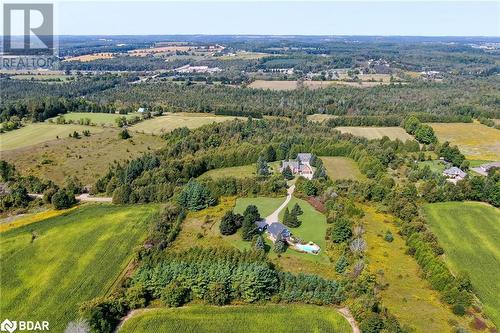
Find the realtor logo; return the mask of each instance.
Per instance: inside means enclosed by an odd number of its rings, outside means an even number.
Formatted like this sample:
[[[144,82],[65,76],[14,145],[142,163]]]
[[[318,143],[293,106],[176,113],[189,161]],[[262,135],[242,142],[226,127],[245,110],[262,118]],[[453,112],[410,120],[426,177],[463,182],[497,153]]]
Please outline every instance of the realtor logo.
[[[3,3],[3,50],[4,54],[13,55],[54,55],[54,17],[53,4],[45,3],[35,3],[31,4],[21,3],[13,3],[7,4]]]
[[[10,321],[9,319],[5,319],[0,325],[0,329],[2,332],[6,331],[11,333],[15,331],[17,328],[17,322],[15,321]]]

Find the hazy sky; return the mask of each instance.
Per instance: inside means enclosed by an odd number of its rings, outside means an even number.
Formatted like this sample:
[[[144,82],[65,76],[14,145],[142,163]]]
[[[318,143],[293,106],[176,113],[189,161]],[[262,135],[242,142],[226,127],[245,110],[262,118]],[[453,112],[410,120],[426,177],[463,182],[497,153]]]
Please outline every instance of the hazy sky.
[[[140,1],[89,1],[83,2],[66,0],[68,1],[56,1],[56,34],[71,35],[93,34],[97,35],[136,34],[264,34],[287,35],[293,34],[308,35],[407,35],[430,36],[500,36],[500,1],[479,2],[475,1],[347,1],[321,1],[317,2],[293,1],[265,1],[235,2],[189,1],[179,2],[157,1],[150,2]]]

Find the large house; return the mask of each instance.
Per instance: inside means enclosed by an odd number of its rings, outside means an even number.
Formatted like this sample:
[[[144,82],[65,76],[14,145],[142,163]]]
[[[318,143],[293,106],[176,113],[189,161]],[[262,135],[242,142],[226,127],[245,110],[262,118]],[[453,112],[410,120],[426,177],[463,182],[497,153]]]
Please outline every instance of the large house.
[[[474,168],[471,168],[471,169],[480,174],[484,176],[487,176],[490,169],[495,168],[500,168],[500,162],[493,162],[489,163],[483,164],[478,167]]]
[[[464,179],[467,175],[466,173],[459,168],[457,167],[452,167],[443,171],[443,174],[447,179],[448,180],[455,183],[460,180]]]
[[[281,172],[288,167],[289,167],[293,174],[302,176],[308,179],[312,179],[314,173],[313,168],[310,163],[312,163],[313,155],[309,153],[299,153],[296,159],[293,160],[291,159],[287,161],[282,161],[280,170]]]

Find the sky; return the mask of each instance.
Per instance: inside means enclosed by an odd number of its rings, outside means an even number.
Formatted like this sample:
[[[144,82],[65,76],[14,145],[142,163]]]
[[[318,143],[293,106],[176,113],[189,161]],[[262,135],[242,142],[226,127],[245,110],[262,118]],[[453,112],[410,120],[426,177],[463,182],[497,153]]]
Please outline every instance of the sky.
[[[183,34],[245,34],[268,35],[389,35],[412,36],[500,36],[500,1],[353,1],[218,1],[185,1],[181,2],[167,1],[64,1],[55,1],[55,34],[64,35],[156,35]]]

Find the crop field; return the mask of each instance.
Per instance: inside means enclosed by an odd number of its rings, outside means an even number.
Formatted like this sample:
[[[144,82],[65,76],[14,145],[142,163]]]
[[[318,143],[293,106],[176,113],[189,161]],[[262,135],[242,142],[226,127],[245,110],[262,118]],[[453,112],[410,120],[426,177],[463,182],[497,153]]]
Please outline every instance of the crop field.
[[[413,140],[413,137],[408,134],[403,128],[399,127],[335,127],[342,133],[349,133],[356,136],[364,137],[368,139],[379,139],[385,136],[389,137],[392,140],[398,139],[404,142],[407,140]]]
[[[67,133],[58,139],[52,140],[43,143],[39,143],[12,150],[2,151],[2,159],[15,164],[17,170],[24,174],[33,174],[53,181],[59,184],[63,184],[66,177],[74,174],[85,185],[91,185],[95,183],[96,179],[104,174],[112,163],[135,158],[148,151],[157,149],[163,146],[164,142],[160,137],[138,133],[132,133],[132,139],[124,140],[118,138],[118,129],[111,128],[87,127],[76,125],[58,125],[38,124],[32,126],[41,126],[41,128],[72,129],[88,128],[92,134],[88,137],[83,136],[79,139],[69,138]],[[24,128],[0,135],[15,135],[19,144],[26,143],[33,139],[23,137],[29,132],[21,132]]]
[[[245,119],[241,117],[225,116],[217,116],[212,114],[194,113],[170,113],[170,114],[146,120],[130,127],[130,130],[140,132],[158,134],[171,131],[177,128],[184,127],[192,129],[216,122],[217,123],[237,119],[235,118]]]
[[[221,168],[210,170],[201,175],[199,178],[202,179],[210,178],[215,179],[222,179],[230,177],[237,178],[241,178],[256,177],[256,164],[247,165],[234,167]],[[279,172],[279,162],[273,162],[269,164],[270,168],[269,169],[271,173]]]
[[[62,61],[65,62],[74,61],[87,62],[102,59],[110,59],[114,58],[114,53],[104,52],[102,53],[97,53],[84,55],[72,57],[67,58]]]
[[[84,130],[88,130],[92,133],[100,133],[104,129],[87,126],[73,125],[62,125],[38,123],[36,124],[30,124],[19,129],[0,134],[0,151],[4,152],[4,151],[22,148],[50,141],[57,141],[63,138],[67,138],[69,134],[75,131],[81,132]]]
[[[483,160],[496,161],[500,160],[500,131],[496,129],[477,123],[430,123],[435,132],[440,142],[448,141],[452,144],[458,146],[460,150],[468,159],[475,160]]]
[[[239,332],[258,333],[271,331],[277,333],[304,332],[331,333],[345,333],[352,332],[350,325],[334,308],[309,305],[274,305],[230,306],[220,307],[196,305],[172,309],[164,308],[159,308],[141,311],[134,315],[124,323],[119,332],[124,333],[157,332],[184,332],[189,333],[202,332],[211,333],[228,332]]]
[[[383,305],[387,307],[391,313],[397,317],[401,324],[412,328],[417,332],[432,332],[439,333],[452,331],[448,321],[457,321],[463,328],[468,326],[465,319],[454,315],[448,307],[440,299],[440,294],[429,288],[429,283],[421,278],[420,268],[415,260],[410,256],[406,254],[406,247],[404,239],[397,234],[397,229],[393,222],[393,216],[377,213],[375,208],[368,206],[362,206],[365,213],[364,224],[366,229],[365,238],[367,242],[367,255],[369,262],[368,269],[377,276],[378,283],[387,287],[380,291]],[[383,238],[387,230],[391,231],[394,237],[394,242],[387,242]]]
[[[323,122],[323,121],[339,117],[339,116],[327,114],[315,114],[311,115],[308,115],[307,118],[308,121],[319,122]]]
[[[98,296],[103,296],[110,291],[133,256],[133,249],[143,240],[151,214],[156,211],[155,206],[136,206],[132,207],[103,205],[87,205],[64,216],[53,217],[43,221],[20,227],[0,234],[0,262],[2,299],[0,310],[3,316],[10,318],[28,318],[32,320],[49,320],[51,331],[62,332],[69,322],[77,318],[79,304]]]
[[[12,229],[27,225],[45,220],[54,217],[67,214],[72,211],[76,209],[76,206],[71,208],[62,210],[49,209],[44,211],[27,214],[22,214],[0,220],[0,232],[5,232]]]
[[[120,114],[108,113],[102,113],[80,112],[70,112],[62,115],[66,121],[70,121],[76,122],[82,119],[90,119],[91,123],[99,125],[107,125],[116,126],[115,120],[122,117],[131,118],[135,116],[141,117],[141,113],[131,113],[124,115]],[[56,118],[51,118],[54,120]]]
[[[260,89],[281,90],[293,90],[297,88],[297,81],[293,81],[263,80],[255,80],[247,87],[251,88]]]
[[[332,180],[348,179],[357,180],[362,180],[366,178],[360,171],[358,165],[353,159],[344,157],[320,157],[323,162],[324,167],[326,168],[327,174]]]
[[[330,87],[336,83],[336,81],[303,81],[303,86],[307,88],[312,90],[317,89],[325,88]]]
[[[484,305],[484,311],[494,322],[500,328],[500,282],[498,278],[500,274],[500,222],[500,210],[487,204],[475,202],[445,202],[425,205],[423,210],[429,224],[438,237],[440,244],[445,248],[445,261],[455,273],[467,273],[471,280],[474,290]]]

